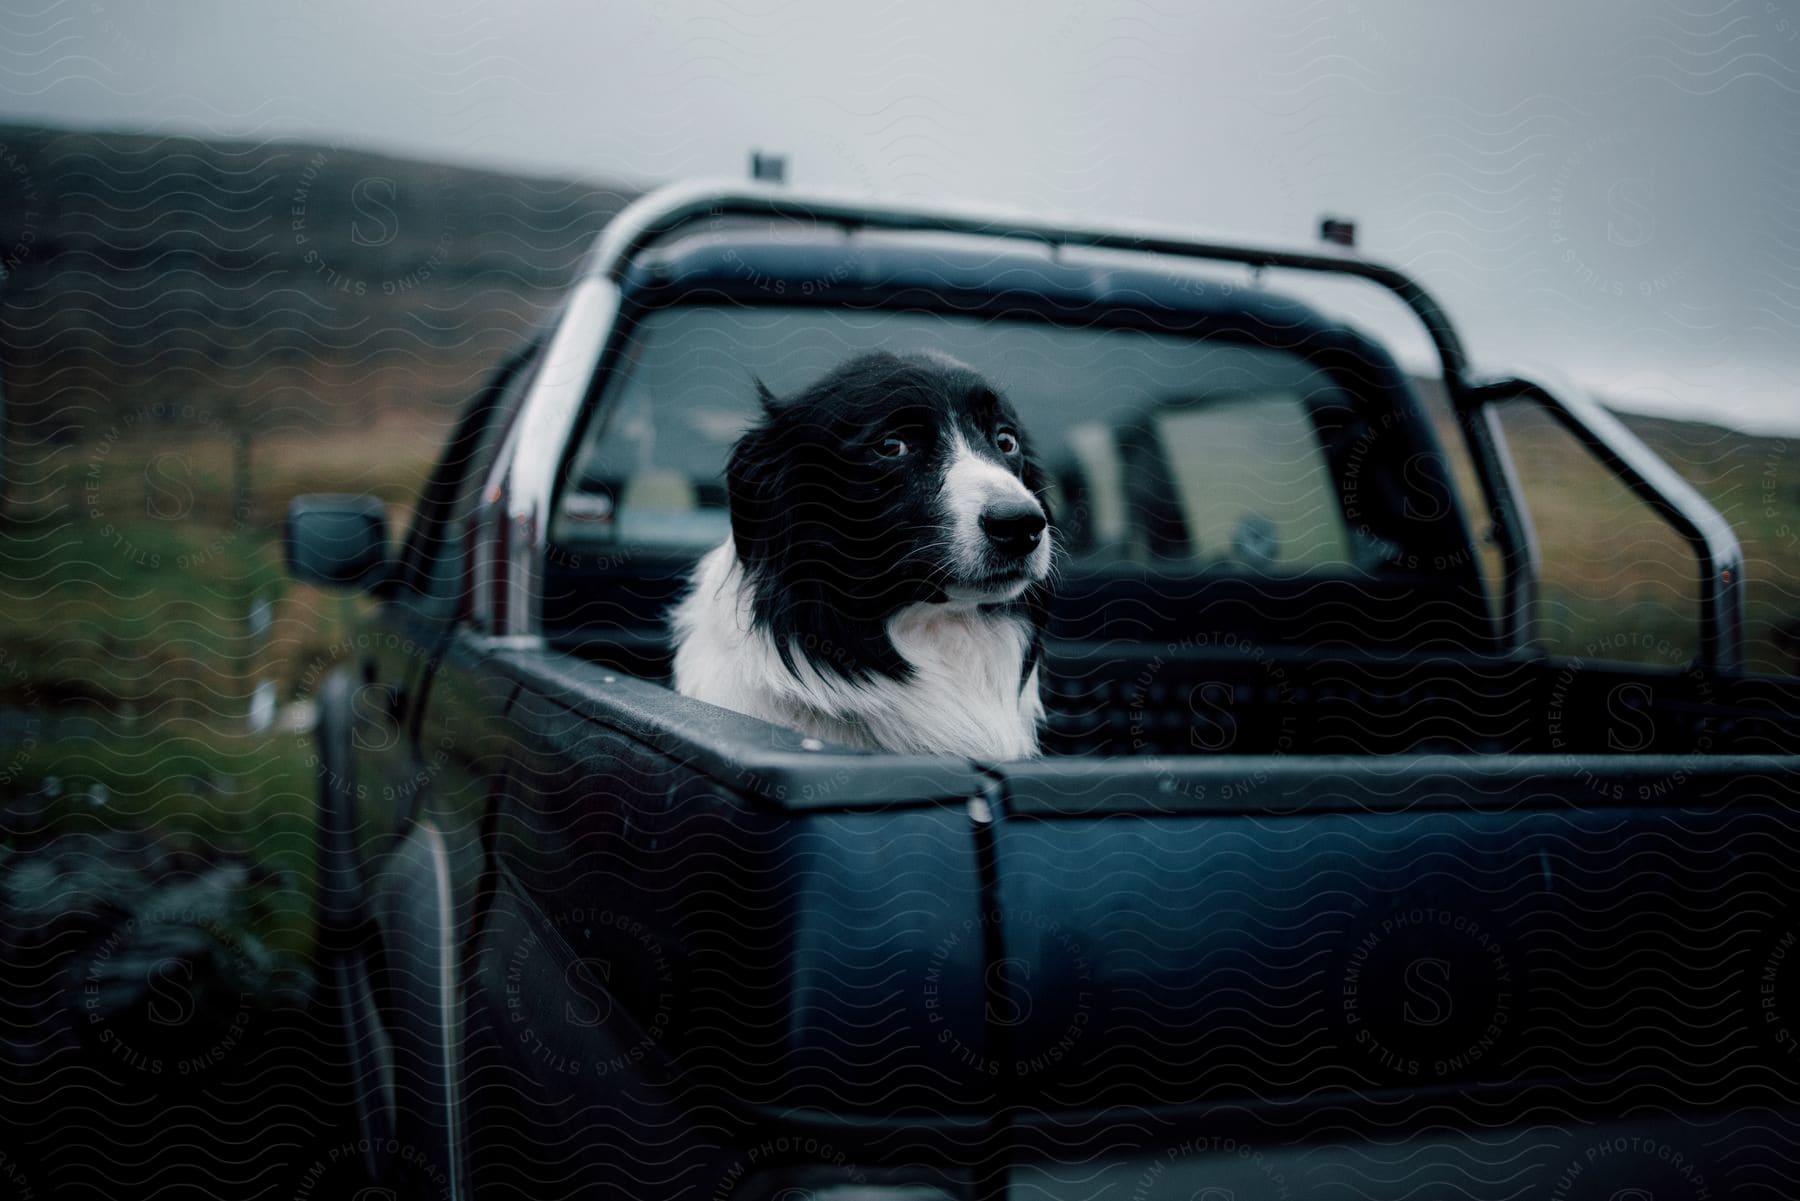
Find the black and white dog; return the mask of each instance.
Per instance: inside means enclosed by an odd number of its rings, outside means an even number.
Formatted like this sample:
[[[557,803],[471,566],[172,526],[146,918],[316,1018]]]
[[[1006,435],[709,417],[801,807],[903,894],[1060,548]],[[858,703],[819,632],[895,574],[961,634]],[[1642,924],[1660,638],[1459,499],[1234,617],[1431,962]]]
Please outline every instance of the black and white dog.
[[[1053,541],[1040,478],[1011,405],[973,369],[941,354],[870,353],[850,359],[797,396],[780,401],[758,383],[764,417],[736,442],[726,473],[733,536],[701,559],[690,591],[674,611],[674,683],[679,692],[842,744],[888,751],[1012,758],[1035,756],[1042,711],[1037,672]]]

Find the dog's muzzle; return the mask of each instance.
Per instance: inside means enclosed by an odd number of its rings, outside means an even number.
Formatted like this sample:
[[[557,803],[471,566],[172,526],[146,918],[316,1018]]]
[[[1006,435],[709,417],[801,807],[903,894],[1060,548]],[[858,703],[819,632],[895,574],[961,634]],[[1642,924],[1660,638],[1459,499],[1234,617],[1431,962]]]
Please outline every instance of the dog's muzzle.
[[[979,524],[990,549],[1000,557],[1017,558],[1029,555],[1039,544],[1047,524],[1046,518],[1040,507],[1033,503],[1016,502],[991,506],[980,513]]]

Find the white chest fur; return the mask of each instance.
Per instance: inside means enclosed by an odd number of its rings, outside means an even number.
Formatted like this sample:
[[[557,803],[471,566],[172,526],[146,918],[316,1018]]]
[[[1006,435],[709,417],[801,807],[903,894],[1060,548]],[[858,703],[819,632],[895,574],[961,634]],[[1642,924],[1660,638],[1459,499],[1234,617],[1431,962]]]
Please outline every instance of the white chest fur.
[[[691,590],[672,614],[676,640],[674,683],[681,694],[792,727],[826,740],[869,749],[1005,759],[1035,756],[1043,710],[1035,668],[1022,689],[1019,680],[1029,642],[1028,628],[1018,619],[971,605],[916,605],[890,618],[887,631],[897,650],[915,668],[911,680],[851,683],[834,674],[823,674],[797,656],[798,678],[784,667],[768,634],[751,629],[749,596],[733,547],[728,541],[702,558]],[[833,653],[830,647],[802,648],[821,660]]]

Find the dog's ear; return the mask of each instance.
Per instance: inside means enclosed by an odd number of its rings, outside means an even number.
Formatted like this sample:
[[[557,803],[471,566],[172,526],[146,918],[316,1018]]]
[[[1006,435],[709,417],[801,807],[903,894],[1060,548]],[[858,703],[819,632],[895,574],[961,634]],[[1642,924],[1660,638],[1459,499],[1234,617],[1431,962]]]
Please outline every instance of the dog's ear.
[[[782,403],[760,378],[752,376],[752,380],[758,402],[765,417],[774,417]]]
[[[752,385],[762,416],[741,435],[729,458],[726,475],[728,500],[734,541],[741,561],[748,567],[768,561],[780,535],[780,519],[785,457],[778,453],[778,438],[772,428],[784,405],[760,377],[752,376]]]
[[[785,487],[785,457],[778,452],[777,438],[772,428],[773,412],[766,407],[773,399],[759,383],[759,399],[763,399],[768,416],[748,429],[733,447],[726,470],[727,493],[733,538],[741,562],[750,569],[769,561],[782,536],[783,491]]]

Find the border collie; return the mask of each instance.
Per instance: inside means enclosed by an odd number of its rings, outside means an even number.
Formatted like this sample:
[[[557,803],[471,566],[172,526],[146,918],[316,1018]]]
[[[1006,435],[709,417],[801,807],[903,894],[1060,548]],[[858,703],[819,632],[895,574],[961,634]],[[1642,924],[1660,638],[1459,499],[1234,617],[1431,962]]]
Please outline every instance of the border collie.
[[[758,381],[763,417],[736,442],[726,472],[732,536],[701,559],[690,590],[672,613],[675,687],[681,693],[851,747],[1012,759],[1035,755],[1043,708],[1037,681],[1053,543],[1041,480],[1012,407],[970,367],[936,352],[877,353],[854,356],[795,397],[778,400]]]

